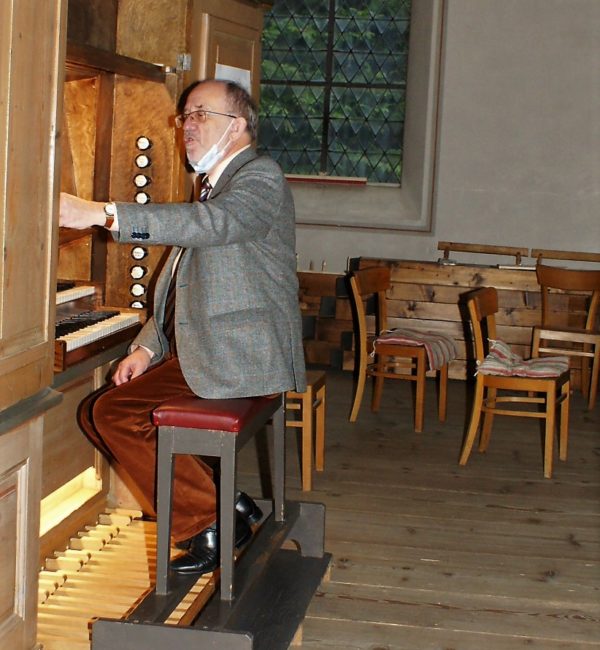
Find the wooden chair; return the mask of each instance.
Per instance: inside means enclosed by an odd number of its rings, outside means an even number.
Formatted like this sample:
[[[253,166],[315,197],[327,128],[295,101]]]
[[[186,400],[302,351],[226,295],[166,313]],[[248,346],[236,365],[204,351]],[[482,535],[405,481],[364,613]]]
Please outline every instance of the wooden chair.
[[[496,288],[481,288],[472,293],[467,303],[474,341],[476,359],[478,363],[475,391],[470,422],[460,458],[460,466],[467,463],[479,426],[481,415],[485,413],[479,448],[482,453],[487,449],[495,414],[543,419],[545,423],[544,464],[544,476],[549,479],[552,473],[553,451],[556,409],[560,404],[560,440],[559,455],[561,460],[567,459],[568,422],[570,389],[568,359],[560,357],[517,363],[515,354],[508,358],[506,352],[486,356],[491,341],[497,341],[495,315],[498,310],[498,298]],[[528,404],[534,406],[542,406],[542,410],[527,408]],[[510,391],[510,394],[499,395],[497,391]],[[514,408],[502,408],[504,404],[512,404]],[[542,376],[555,372],[556,376]],[[486,374],[494,371],[498,374]],[[488,363],[491,368],[485,368]]]
[[[412,335],[415,340],[411,345],[395,342],[377,334],[369,334],[368,329],[365,300],[374,299],[376,303],[375,314],[375,333],[381,333],[387,330],[386,292],[390,287],[390,269],[386,267],[376,267],[353,272],[349,280],[350,284],[352,305],[355,312],[355,344],[357,348],[357,379],[350,417],[350,422],[356,421],[361,404],[367,376],[374,377],[374,386],[371,409],[376,412],[379,408],[384,379],[398,379],[416,382],[416,392],[414,428],[417,433],[423,430],[426,373],[429,363],[426,347],[420,343],[424,334],[430,338],[439,337],[448,349],[452,348],[452,359],[456,354],[454,344],[447,336],[410,330],[403,330],[404,334]],[[438,416],[440,421],[445,421],[446,417],[448,365],[447,361],[439,367],[439,387]],[[375,354],[373,362],[369,364],[369,356],[374,349]],[[408,366],[410,373],[405,372]]]
[[[285,423],[286,427],[302,429],[301,475],[302,491],[312,491],[313,439],[314,444],[315,469],[323,472],[324,466],[325,417],[326,405],[326,373],[321,370],[307,370],[307,386],[305,392],[287,391],[285,397],[285,407],[286,411],[294,412],[297,417],[286,417]]]
[[[600,303],[600,270],[579,270],[554,267],[538,263],[536,267],[537,278],[541,288],[542,314],[541,325],[533,329],[532,356],[537,357],[547,354],[558,354],[581,358],[581,390],[588,401],[588,409],[593,409],[597,395],[600,366],[600,331],[596,320]],[[584,328],[577,328],[552,323],[552,314],[550,294],[555,290],[563,291],[586,292],[591,295]],[[591,374],[588,364],[591,359]]]

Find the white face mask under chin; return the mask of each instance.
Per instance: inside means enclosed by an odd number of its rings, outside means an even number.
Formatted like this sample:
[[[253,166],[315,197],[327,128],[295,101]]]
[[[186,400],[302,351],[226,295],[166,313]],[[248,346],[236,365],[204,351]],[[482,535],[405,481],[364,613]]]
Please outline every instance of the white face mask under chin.
[[[190,160],[188,155],[188,161],[196,173],[200,174],[209,172],[217,163],[221,161],[224,155],[227,144],[222,148],[220,148],[221,143],[228,133],[233,123],[233,119],[217,143],[213,144],[211,148],[204,154],[200,160],[196,161]]]

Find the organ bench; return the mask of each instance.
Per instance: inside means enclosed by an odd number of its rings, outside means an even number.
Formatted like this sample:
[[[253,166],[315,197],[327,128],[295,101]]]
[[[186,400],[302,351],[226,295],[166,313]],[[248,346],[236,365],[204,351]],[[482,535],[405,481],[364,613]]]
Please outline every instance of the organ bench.
[[[244,399],[212,400],[197,398],[180,398],[171,400],[154,411],[153,421],[159,427],[158,438],[157,512],[158,526],[156,586],[125,620],[98,619],[92,626],[92,650],[123,648],[163,649],[168,644],[181,650],[202,647],[213,647],[225,650],[283,649],[289,647],[313,595],[327,570],[331,556],[324,552],[324,507],[321,503],[285,502],[285,443],[284,410],[282,398],[257,397]],[[184,627],[163,624],[198,579],[197,575],[169,575],[169,560],[172,469],[174,454],[189,453],[220,458],[221,476],[219,488],[220,568],[220,589],[203,609],[192,626]],[[272,422],[273,444],[272,501],[258,501],[265,516],[247,547],[243,550],[234,567],[233,544],[235,524],[236,456],[239,449],[268,422]],[[282,548],[286,542],[293,542],[298,548]]]

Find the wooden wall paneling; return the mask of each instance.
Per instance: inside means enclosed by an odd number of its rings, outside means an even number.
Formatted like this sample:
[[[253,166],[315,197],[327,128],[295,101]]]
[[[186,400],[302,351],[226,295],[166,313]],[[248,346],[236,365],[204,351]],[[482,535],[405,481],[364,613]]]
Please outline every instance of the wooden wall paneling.
[[[478,265],[450,264],[405,260],[389,260],[373,258],[361,258],[352,262],[362,268],[387,264],[391,269],[392,284],[388,309],[391,327],[417,327],[441,331],[453,337],[459,349],[459,356],[450,366],[450,376],[454,378],[466,378],[469,359],[473,356],[469,340],[471,334],[464,328],[467,319],[464,305],[468,292],[479,286],[493,286],[498,289],[500,308],[497,318],[499,338],[510,344],[515,352],[526,358],[530,356],[531,336],[532,327],[541,321],[541,301],[535,271],[529,268],[520,269]],[[581,295],[554,294],[553,299],[553,308],[560,320],[576,327],[582,327],[585,317],[585,302]],[[572,368],[572,380],[575,386],[579,383],[580,369],[575,363]]]
[[[177,178],[183,162],[180,156],[177,137],[172,119],[175,112],[175,99],[164,84],[117,76],[115,86],[113,134],[111,161],[110,198],[117,201],[133,201],[137,189],[132,180],[137,173],[144,173],[152,179],[147,191],[154,203],[169,202],[180,198],[177,193]],[[129,291],[133,281],[130,275],[130,269],[136,261],[131,257],[132,246],[118,244],[109,240],[107,246],[106,304],[113,306],[127,307],[134,298]],[[167,249],[163,246],[150,246],[147,257],[139,263],[148,269],[148,273],[141,281],[149,290],[139,299],[150,305],[153,284],[164,260]],[[143,134],[153,143],[147,152],[152,164],[143,170],[135,165],[135,157],[141,153],[136,146],[136,139]]]

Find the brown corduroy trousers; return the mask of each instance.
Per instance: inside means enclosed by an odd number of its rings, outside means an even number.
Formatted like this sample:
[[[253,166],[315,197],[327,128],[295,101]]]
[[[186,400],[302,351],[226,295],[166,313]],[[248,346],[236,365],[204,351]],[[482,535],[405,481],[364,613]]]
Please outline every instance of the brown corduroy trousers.
[[[149,369],[142,375],[124,384],[101,389],[93,393],[82,402],[79,412],[80,426],[91,441],[111,462],[119,465],[134,482],[148,504],[155,504],[157,428],[153,425],[151,417],[152,411],[164,402],[175,397],[194,395],[186,383],[181,371],[178,359],[174,357]],[[172,536],[175,542],[180,542],[200,532],[216,520],[216,491],[211,468],[196,456],[179,455],[175,457],[173,491]]]

